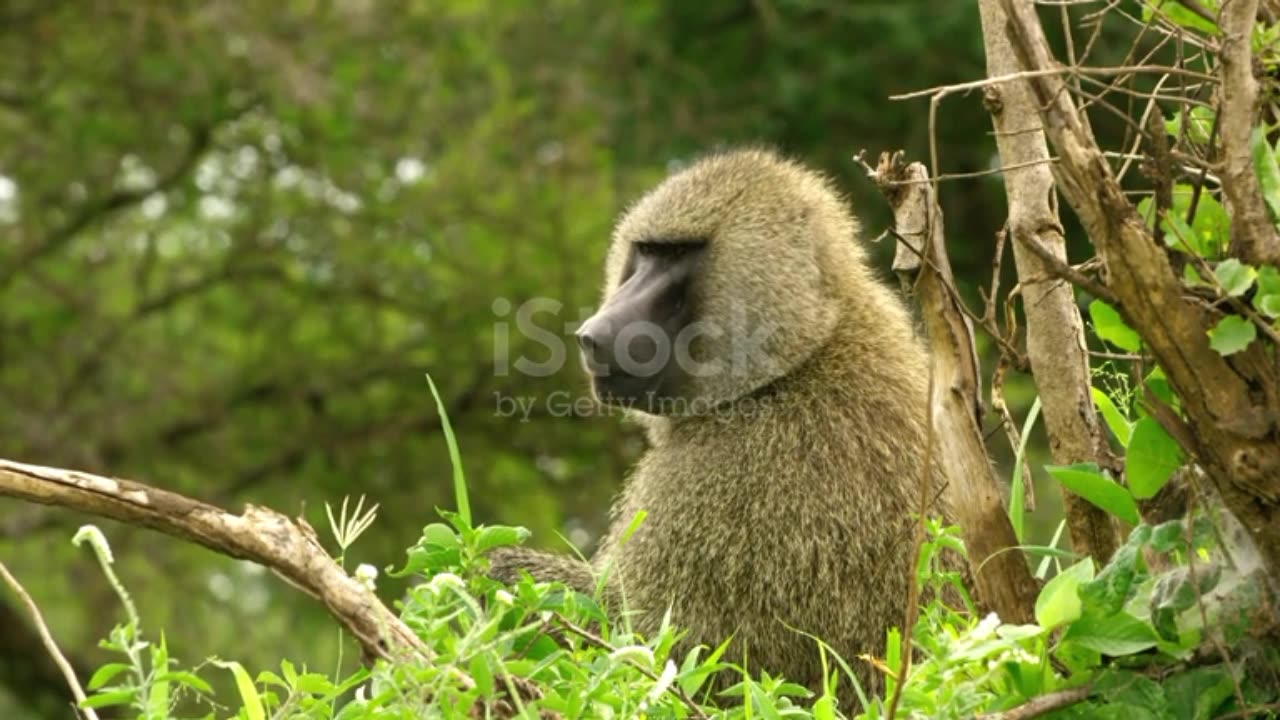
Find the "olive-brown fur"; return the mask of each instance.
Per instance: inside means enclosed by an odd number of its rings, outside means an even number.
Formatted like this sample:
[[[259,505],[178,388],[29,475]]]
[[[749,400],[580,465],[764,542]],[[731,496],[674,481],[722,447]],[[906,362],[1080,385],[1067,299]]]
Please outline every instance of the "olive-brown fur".
[[[617,288],[631,243],[698,237],[709,244],[697,303],[703,318],[723,323],[762,322],[777,327],[765,346],[771,361],[744,374],[725,373],[691,382],[683,397],[709,402],[710,411],[640,416],[652,445],[638,462],[612,512],[612,524],[590,566],[567,557],[514,548],[494,556],[493,576],[511,580],[523,569],[542,580],[561,580],[590,593],[599,574],[607,569],[609,594],[630,612],[636,629],[653,634],[669,609],[673,623],[690,631],[681,649],[704,643],[713,647],[733,635],[729,659],[740,660],[816,689],[822,681],[818,648],[797,629],[823,638],[854,666],[868,691],[881,683],[859,654],[883,655],[886,629],[903,623],[911,543],[911,515],[918,507],[926,434],[927,358],[904,304],[870,270],[846,204],[823,177],[769,151],[747,150],[709,156],[667,179],[628,211],[617,227],[606,268],[605,299]],[[620,548],[620,539],[642,509],[648,518]],[[694,350],[714,358],[726,349],[711,342]],[[934,496],[942,488],[942,470],[934,468]]]

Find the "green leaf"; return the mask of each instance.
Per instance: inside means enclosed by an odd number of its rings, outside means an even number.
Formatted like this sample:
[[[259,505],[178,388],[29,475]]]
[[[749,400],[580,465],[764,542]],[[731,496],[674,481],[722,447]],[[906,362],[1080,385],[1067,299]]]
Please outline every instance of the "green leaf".
[[[1257,276],[1257,271],[1251,266],[1232,258],[1220,262],[1214,270],[1216,280],[1226,294],[1231,297],[1239,297],[1248,291],[1252,286]]]
[[[213,694],[213,689],[209,684],[197,675],[192,672],[186,671],[172,671],[163,674],[158,679],[175,682],[199,691],[209,694]]]
[[[458,514],[466,525],[470,527],[471,515],[469,501],[463,468],[457,441],[450,423],[445,405],[431,377],[428,373],[426,377],[433,397],[435,398],[443,432],[445,436],[453,473],[455,496],[458,508]]]
[[[461,542],[456,533],[451,527],[442,523],[434,523],[424,527],[422,538],[423,544],[430,545],[435,545],[444,548],[454,548],[461,547]]]
[[[1190,287],[1212,287],[1210,283],[1206,282],[1192,264],[1189,263],[1183,266],[1183,279],[1186,285]]]
[[[516,545],[520,544],[527,540],[530,534],[528,530],[522,527],[500,526],[480,527],[476,541],[476,549],[483,552],[496,547]]]
[[[1126,325],[1116,310],[1106,303],[1100,300],[1093,300],[1088,307],[1093,321],[1095,334],[1100,338],[1128,352],[1139,352],[1141,348],[1141,338],[1136,332]]]
[[[228,661],[212,660],[213,664],[221,668],[229,670],[233,676],[247,715],[250,720],[266,720],[266,712],[259,694],[250,676],[243,666],[234,661]]]
[[[333,682],[325,675],[318,673],[304,673],[298,677],[295,687],[297,691],[319,696],[325,696],[331,694],[335,689]]]
[[[1257,280],[1259,288],[1259,294],[1280,294],[1280,270],[1273,266],[1269,265],[1264,265],[1258,269]]]
[[[1036,621],[1042,628],[1049,629],[1074,621],[1081,616],[1082,607],[1078,592],[1079,584],[1092,580],[1094,573],[1094,566],[1091,558],[1084,559],[1064,570],[1048,582],[1037,597],[1035,608]]]
[[[1178,468],[1184,464],[1185,458],[1182,448],[1177,443],[1154,418],[1144,417],[1135,424],[1133,434],[1125,459],[1125,473],[1131,494],[1138,499],[1147,499],[1155,496]]]
[[[1073,642],[1101,653],[1113,657],[1133,654],[1154,647],[1157,643],[1158,637],[1152,628],[1128,613],[1120,612],[1115,614],[1101,617],[1086,615],[1073,622],[1064,635],[1063,640]]]
[[[1228,356],[1245,349],[1256,337],[1258,331],[1255,325],[1243,317],[1236,315],[1227,315],[1208,331],[1211,347],[1221,355]]]
[[[1016,538],[1020,544],[1024,538],[1025,510],[1025,488],[1022,480],[1026,449],[1030,433],[1041,410],[1041,399],[1037,397],[1028,413],[1023,425],[1011,480],[1011,494],[1009,504],[1009,510],[1010,520],[1014,530]]]
[[[1100,389],[1094,387],[1090,389],[1092,398],[1102,415],[1108,427],[1115,436],[1122,447],[1128,447],[1132,431],[1132,425],[1116,406],[1109,396]]]
[[[87,697],[79,706],[83,708],[98,708],[128,704],[132,702],[138,691],[135,689],[128,689],[101,693]]]
[[[1230,239],[1230,220],[1221,204],[1209,191],[1202,188],[1198,194],[1194,186],[1187,184],[1178,184],[1173,187],[1171,207],[1158,219],[1165,245],[1178,251],[1211,260],[1217,259],[1224,255]],[[1149,229],[1156,227],[1155,207],[1149,195],[1139,202],[1137,210]],[[1195,284],[1198,272],[1183,270],[1190,284]],[[1195,202],[1195,212],[1188,225],[1187,219]]]
[[[472,658],[469,666],[472,679],[476,682],[476,688],[480,691],[482,697],[492,697],[494,690],[494,676],[488,660],[487,656],[483,654],[478,654]]]
[[[1272,319],[1280,317],[1280,272],[1273,266],[1265,265],[1258,269],[1257,279],[1258,291],[1253,300],[1254,307]]]
[[[1234,695],[1234,685],[1230,674],[1222,665],[1196,668],[1180,673],[1176,673],[1165,679],[1163,687],[1169,706],[1178,720],[1209,720],[1217,715],[1217,711]]]
[[[1188,9],[1177,2],[1170,0],[1146,0],[1143,4],[1143,19],[1145,23],[1152,23],[1157,17],[1155,10],[1159,9],[1159,16],[1167,19],[1183,27],[1211,35],[1215,35],[1220,32],[1216,23]],[[1207,0],[1207,4],[1213,5],[1212,0]]]
[[[1262,188],[1263,196],[1273,223],[1280,219],[1280,169],[1273,150],[1265,138],[1265,134],[1261,126],[1257,126],[1253,129],[1250,139],[1250,148],[1255,170]]]
[[[1165,124],[1166,132],[1172,137],[1181,137],[1185,118],[1186,124],[1186,138],[1190,141],[1197,144],[1204,144],[1208,143],[1214,122],[1214,110],[1201,106],[1193,106],[1188,114],[1178,110]]]
[[[1125,606],[1143,565],[1142,549],[1151,535],[1151,527],[1144,525],[1139,525],[1092,581],[1081,585],[1079,591],[1085,615],[1104,616],[1115,614]]]
[[[130,670],[132,666],[124,663],[109,663],[99,668],[94,673],[87,684],[86,689],[90,691],[98,690],[108,684],[115,676],[124,671]]]
[[[1254,304],[1257,309],[1270,318],[1275,319],[1280,317],[1280,294],[1274,294],[1272,295],[1259,296],[1254,298]]]
[[[1132,525],[1137,525],[1140,521],[1136,505],[1129,491],[1101,473],[1095,464],[1076,464],[1071,466],[1046,466],[1046,470],[1069,490],[1111,514]]]

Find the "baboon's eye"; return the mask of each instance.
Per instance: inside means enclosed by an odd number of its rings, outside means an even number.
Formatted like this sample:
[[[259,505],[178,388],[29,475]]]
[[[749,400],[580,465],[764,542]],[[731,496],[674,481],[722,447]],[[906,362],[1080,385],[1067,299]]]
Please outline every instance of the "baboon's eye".
[[[705,240],[697,239],[682,239],[678,240],[643,241],[634,243],[635,252],[641,256],[668,259],[680,258],[705,247]]]

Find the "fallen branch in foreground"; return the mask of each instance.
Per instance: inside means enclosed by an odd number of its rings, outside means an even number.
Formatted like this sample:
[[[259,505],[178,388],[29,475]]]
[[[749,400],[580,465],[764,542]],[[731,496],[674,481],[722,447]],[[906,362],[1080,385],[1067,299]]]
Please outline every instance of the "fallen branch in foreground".
[[[0,495],[67,508],[151,529],[204,546],[226,556],[256,562],[323,603],[339,623],[362,645],[365,659],[430,658],[431,654],[420,639],[366,587],[346,573],[322,547],[313,528],[300,518],[294,520],[265,507],[248,505],[240,516],[209,504],[136,482],[75,471],[26,464],[0,459]]]

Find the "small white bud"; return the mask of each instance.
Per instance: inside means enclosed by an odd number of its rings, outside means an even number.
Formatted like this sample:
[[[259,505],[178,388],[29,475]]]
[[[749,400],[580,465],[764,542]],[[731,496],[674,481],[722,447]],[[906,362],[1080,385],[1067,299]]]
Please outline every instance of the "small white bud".
[[[464,581],[455,574],[446,572],[435,575],[427,585],[433,594],[437,594],[446,589],[450,589],[460,591],[465,591],[466,585]]]
[[[354,578],[367,589],[372,592],[376,589],[376,581],[378,574],[378,569],[374,566],[370,564],[361,564],[355,569]]]
[[[647,695],[646,702],[654,702],[671,686],[677,674],[677,668],[673,661],[667,660],[662,673],[657,682]]]
[[[652,669],[654,662],[654,657],[652,651],[647,647],[635,645],[619,647],[610,654],[610,660],[617,662],[628,661],[633,663],[646,669]]]
[[[114,560],[112,551],[104,535],[99,528],[92,524],[88,524],[81,527],[73,537],[72,541],[74,545],[78,546],[87,539],[104,563],[113,564]]]

